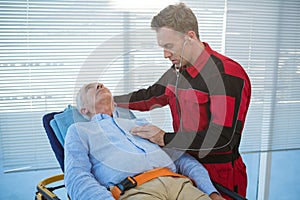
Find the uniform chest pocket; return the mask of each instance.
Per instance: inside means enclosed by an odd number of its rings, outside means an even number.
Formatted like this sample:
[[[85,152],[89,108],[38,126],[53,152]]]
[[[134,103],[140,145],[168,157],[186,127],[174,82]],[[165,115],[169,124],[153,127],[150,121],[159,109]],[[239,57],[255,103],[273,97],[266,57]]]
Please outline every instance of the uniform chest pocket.
[[[209,95],[206,93],[200,91],[189,89],[191,90],[182,90],[178,91],[180,108],[181,108],[181,112],[183,123],[184,129],[187,131],[198,131],[206,129],[208,127],[209,113]]]
[[[196,90],[190,89],[186,89],[188,90],[180,90],[178,91],[178,95],[180,100],[184,102],[181,103],[187,103],[187,102],[200,104],[204,104],[208,102],[209,101],[209,97],[208,93],[203,92]]]
[[[207,93],[192,89],[180,89],[179,87],[178,91],[179,103],[181,116],[184,128],[187,131],[195,131],[202,130],[206,129],[208,125],[209,111],[209,97],[208,93]],[[169,100],[170,107],[176,108],[176,106],[175,88],[174,86],[172,87],[168,87],[166,91],[166,95],[168,96]],[[174,108],[175,112],[178,112],[175,110]]]

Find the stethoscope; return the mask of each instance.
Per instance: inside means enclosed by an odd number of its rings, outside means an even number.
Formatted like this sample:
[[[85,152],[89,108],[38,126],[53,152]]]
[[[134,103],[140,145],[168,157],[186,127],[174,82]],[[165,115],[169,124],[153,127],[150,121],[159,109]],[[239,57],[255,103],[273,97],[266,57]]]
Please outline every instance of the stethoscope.
[[[182,47],[180,58],[179,65],[175,65],[176,77],[175,90],[176,106],[180,122],[179,128],[179,132],[182,132],[183,130],[183,123],[180,109],[178,93],[178,85],[180,78],[180,70],[182,66],[183,56],[187,42],[192,40],[191,39],[190,36],[187,40],[186,38],[185,40]],[[208,151],[221,149],[225,147],[230,144],[233,139],[236,128],[237,123],[237,119],[236,119],[234,127],[233,133],[230,139],[227,143],[223,145],[218,147],[204,148],[197,149],[185,148],[171,147],[174,148],[181,151]]]
[[[185,40],[182,47],[180,58],[179,64],[177,67],[175,64],[176,77],[175,90],[176,106],[178,114],[180,121],[179,130],[181,133],[183,125],[181,114],[179,103],[178,92],[178,85],[180,77],[180,69],[182,66],[183,56],[187,42],[188,41],[186,38]],[[189,40],[191,40],[190,37]]]

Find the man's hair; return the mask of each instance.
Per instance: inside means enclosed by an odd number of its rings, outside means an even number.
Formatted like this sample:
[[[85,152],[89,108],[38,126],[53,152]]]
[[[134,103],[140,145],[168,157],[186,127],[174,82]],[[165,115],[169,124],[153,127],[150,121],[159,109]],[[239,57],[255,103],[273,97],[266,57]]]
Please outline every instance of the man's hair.
[[[78,110],[82,109],[83,107],[83,103],[82,96],[81,92],[82,94],[82,88],[80,88],[77,93],[76,96],[76,105]]]
[[[184,34],[191,30],[195,32],[198,39],[199,39],[198,23],[195,15],[191,9],[187,7],[184,3],[178,3],[180,4],[170,5],[168,6],[162,10],[155,16],[152,19],[151,24],[151,28],[156,30],[160,28],[165,27],[171,28],[176,31],[180,32]]]
[[[82,86],[77,93],[76,98],[76,106],[78,107],[76,107],[80,114],[85,118],[89,120],[90,120],[90,117],[89,116],[82,113],[81,114],[81,110],[84,106],[83,98],[82,94],[83,96],[83,91],[85,95],[86,94],[86,90],[85,92],[87,84],[86,84]]]

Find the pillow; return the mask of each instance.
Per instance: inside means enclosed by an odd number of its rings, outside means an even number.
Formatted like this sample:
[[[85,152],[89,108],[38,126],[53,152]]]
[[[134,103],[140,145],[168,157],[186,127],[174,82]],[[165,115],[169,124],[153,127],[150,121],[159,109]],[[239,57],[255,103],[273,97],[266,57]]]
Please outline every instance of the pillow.
[[[62,113],[54,115],[54,118],[50,121],[50,125],[52,128],[62,146],[64,146],[64,139],[66,135],[68,129],[70,125],[76,122],[82,122],[89,121],[83,117],[74,106],[70,105],[68,105],[68,106]]]
[[[50,121],[50,125],[54,132],[61,145],[64,146],[64,140],[67,133],[67,131],[70,125],[77,122],[84,122],[89,121],[80,114],[76,107],[72,106],[73,105],[68,105],[68,107],[61,113],[54,115],[54,118]],[[115,107],[115,111],[116,117],[121,118],[130,119],[134,119],[136,118],[134,114],[128,109],[119,107]]]
[[[56,136],[56,137],[62,146],[63,146],[64,139],[63,139],[60,131],[55,119],[54,118],[50,121],[50,125],[52,129]]]

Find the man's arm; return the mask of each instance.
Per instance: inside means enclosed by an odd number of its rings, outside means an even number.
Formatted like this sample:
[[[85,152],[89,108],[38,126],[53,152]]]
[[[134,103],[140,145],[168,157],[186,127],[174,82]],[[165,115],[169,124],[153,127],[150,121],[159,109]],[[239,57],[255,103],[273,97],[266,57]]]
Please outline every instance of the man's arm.
[[[131,133],[140,137],[145,138],[161,146],[166,146],[170,148],[175,147],[178,149],[186,150],[191,149],[196,150],[203,149],[207,148],[207,150],[213,150],[213,147],[222,150],[229,150],[229,144],[234,144],[238,143],[239,139],[239,135],[233,137],[234,130],[224,127],[219,126],[212,124],[209,129],[197,132],[177,132],[176,134],[173,132],[169,132],[167,133],[158,127],[154,125],[148,124],[150,125],[138,126],[131,129]],[[203,145],[205,138],[206,140],[205,145]]]
[[[111,193],[95,179],[93,174],[91,173],[92,165],[89,160],[87,146],[84,145],[77,132],[75,124],[69,128],[66,138],[65,143],[65,183],[67,191],[71,199],[86,200],[90,199],[97,200],[104,200],[102,199],[114,200]]]
[[[246,114],[249,104],[251,92],[251,86],[249,81],[236,77],[225,74],[221,76],[213,77],[206,82],[210,85],[209,90],[209,99],[210,119],[206,130],[196,131],[198,130],[187,132],[186,131],[170,132],[166,133],[160,129],[154,128],[150,126],[137,127],[132,130],[132,133],[139,136],[147,139],[162,146],[174,147],[182,149],[205,150],[212,150],[224,152],[231,150],[239,144]]]
[[[167,105],[168,101],[165,95],[165,90],[167,85],[170,78],[174,73],[174,69],[171,68],[165,72],[160,78],[157,82],[150,86],[146,89],[141,89],[127,94],[116,96],[114,96],[114,102],[118,105],[116,106],[127,108],[134,110],[144,111],[148,111],[157,107],[162,107],[166,105]]]

